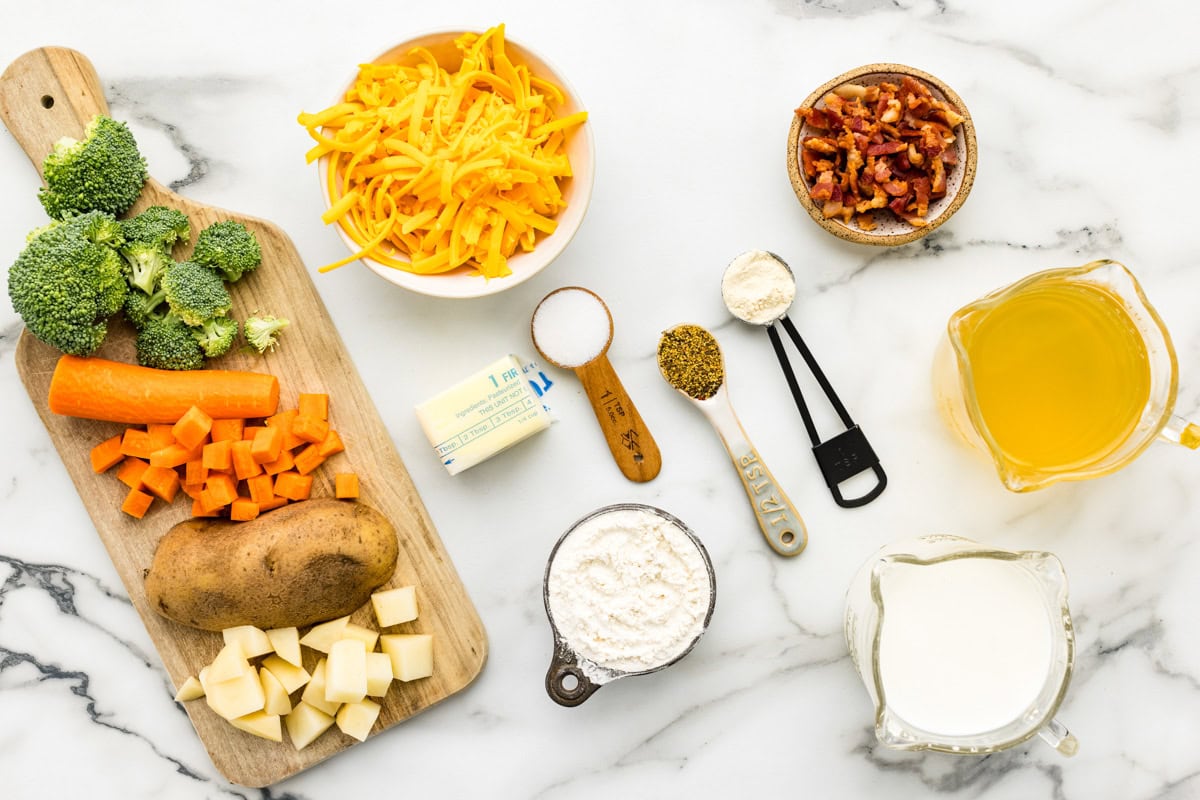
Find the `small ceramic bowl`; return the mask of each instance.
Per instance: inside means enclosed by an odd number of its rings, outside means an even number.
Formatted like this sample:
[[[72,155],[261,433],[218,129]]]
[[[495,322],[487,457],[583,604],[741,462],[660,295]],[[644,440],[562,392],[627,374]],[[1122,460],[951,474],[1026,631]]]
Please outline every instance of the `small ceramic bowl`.
[[[853,221],[847,225],[840,218],[826,219],[822,213],[821,205],[810,197],[810,184],[801,171],[799,156],[800,143],[810,132],[807,124],[800,116],[793,116],[788,138],[787,167],[790,180],[796,196],[815,222],[834,235],[856,243],[883,246],[906,244],[927,235],[949,219],[967,198],[974,180],[977,162],[977,152],[975,130],[971,117],[963,101],[950,87],[929,73],[901,64],[880,63],[859,67],[835,77],[812,92],[802,103],[803,107],[819,106],[823,97],[836,88],[845,84],[875,85],[884,82],[899,83],[902,76],[909,76],[924,83],[936,98],[950,103],[965,119],[956,129],[957,134],[954,146],[958,156],[958,164],[947,170],[947,191],[945,196],[930,203],[925,226],[915,227],[883,208],[875,213],[876,228],[871,231],[861,230]]]
[[[443,274],[421,275],[391,267],[367,257],[359,260],[382,278],[401,287],[424,295],[453,298],[467,298],[496,294],[524,282],[546,268],[566,247],[580,227],[590,200],[594,175],[594,142],[589,124],[585,123],[567,135],[565,150],[570,160],[573,176],[559,183],[567,205],[556,217],[557,227],[551,235],[540,235],[533,250],[526,252],[519,250],[507,259],[512,275],[501,278],[486,279],[475,270],[465,266]],[[461,54],[452,42],[465,32],[459,29],[432,32],[409,38],[373,59],[369,63],[417,64],[420,60],[410,52],[415,48],[423,47],[433,54],[443,68],[453,73],[461,65]],[[515,65],[526,64],[532,74],[552,82],[563,92],[565,102],[556,107],[559,118],[585,109],[577,94],[559,70],[529,48],[505,36],[506,52]],[[327,182],[328,158],[321,158],[319,164],[321,190],[327,207],[332,204]],[[352,253],[362,248],[335,223],[338,233]],[[334,101],[340,103],[357,78],[357,68]]]

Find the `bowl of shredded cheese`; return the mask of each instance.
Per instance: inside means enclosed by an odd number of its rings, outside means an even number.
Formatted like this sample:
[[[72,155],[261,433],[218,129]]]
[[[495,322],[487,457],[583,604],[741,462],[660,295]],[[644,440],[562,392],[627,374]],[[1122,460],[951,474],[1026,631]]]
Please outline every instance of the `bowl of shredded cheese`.
[[[323,273],[357,260],[388,281],[424,295],[461,298],[493,294],[515,286],[546,268],[566,247],[581,224],[590,199],[594,170],[594,145],[583,105],[559,72],[530,49],[506,39],[503,24],[481,33],[457,30],[414,36],[361,66],[333,106],[314,114],[301,113],[299,120],[316,142],[306,158],[318,161],[320,181],[327,208],[321,219],[335,226],[351,255],[320,268]]]

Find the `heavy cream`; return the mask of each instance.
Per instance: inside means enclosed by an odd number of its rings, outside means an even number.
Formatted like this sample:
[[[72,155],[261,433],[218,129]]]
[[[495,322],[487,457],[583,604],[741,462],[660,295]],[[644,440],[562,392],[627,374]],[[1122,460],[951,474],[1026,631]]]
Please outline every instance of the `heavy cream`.
[[[892,564],[878,583],[884,611],[879,649],[879,672],[887,707],[909,725],[942,736],[972,736],[998,729],[1020,718],[1039,697],[1052,670],[1053,621],[1036,577],[1014,563],[991,558],[965,557],[928,565]]]

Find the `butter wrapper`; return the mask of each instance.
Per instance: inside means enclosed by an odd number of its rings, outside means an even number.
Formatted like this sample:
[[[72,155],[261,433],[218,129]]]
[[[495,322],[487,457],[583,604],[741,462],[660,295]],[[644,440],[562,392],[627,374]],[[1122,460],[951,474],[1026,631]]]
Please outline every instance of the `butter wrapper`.
[[[549,427],[555,418],[542,398],[553,384],[535,363],[510,354],[496,361],[447,390],[415,407],[416,415],[435,453],[450,475],[457,474]]]

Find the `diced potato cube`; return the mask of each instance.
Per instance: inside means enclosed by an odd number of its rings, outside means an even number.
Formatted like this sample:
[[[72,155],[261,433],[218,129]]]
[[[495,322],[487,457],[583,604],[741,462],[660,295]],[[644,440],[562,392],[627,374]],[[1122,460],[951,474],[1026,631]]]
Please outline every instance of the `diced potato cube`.
[[[378,632],[369,628],[352,623],[346,626],[341,639],[354,639],[362,641],[365,647],[366,652],[370,652],[374,650],[379,635]]]
[[[302,662],[298,631],[297,627],[274,629],[266,631],[266,635],[275,653],[279,655],[282,659],[298,667],[302,667]]]
[[[340,730],[350,736],[361,741],[365,740],[379,715],[381,706],[368,698],[358,702],[344,704],[335,717]]]
[[[337,711],[339,704],[326,700],[326,659],[322,658],[313,670],[311,680],[306,684],[301,698],[303,702],[308,704],[332,717]]]
[[[303,667],[292,664],[282,658],[277,653],[264,659],[262,666],[271,672],[283,687],[286,692],[290,694],[308,683],[312,677]]]
[[[263,688],[265,700],[264,705],[265,713],[271,715],[284,715],[293,710],[289,695],[280,682],[269,669],[263,668],[259,672],[259,678]]]
[[[323,653],[328,653],[332,644],[342,638],[346,627],[349,623],[350,616],[340,618],[316,625],[300,640],[300,644]]]
[[[205,695],[205,690],[197,678],[190,675],[177,692],[174,698],[176,702],[184,702],[200,698]]]
[[[331,703],[357,703],[365,697],[367,692],[366,649],[362,641],[355,639],[343,639],[334,643],[330,650],[325,669],[325,699]]]
[[[229,721],[263,709],[266,700],[256,669],[249,669],[239,677],[221,682],[213,682],[210,675],[204,677],[208,679],[202,681],[206,694],[206,702],[218,714]]]
[[[432,635],[424,634],[392,634],[380,636],[381,650],[391,657],[393,673],[396,679],[403,681],[409,681],[433,675]]]
[[[225,645],[209,666],[208,679],[209,683],[220,683],[238,678],[251,669],[246,657],[240,645],[237,640]]]
[[[334,724],[334,717],[304,702],[300,702],[283,720],[295,750],[301,750],[317,738]]]
[[[387,692],[393,679],[391,656],[386,653],[372,653],[366,653],[367,691],[368,696],[383,697]]]
[[[242,649],[244,657],[248,659],[274,652],[274,647],[264,631],[254,626],[244,625],[222,630],[224,641],[227,645],[235,641],[239,643]]]
[[[382,627],[386,627],[417,619],[418,611],[414,586],[407,586],[374,593],[370,596],[378,624]]]
[[[229,720],[233,726],[256,736],[276,742],[282,742],[281,719],[279,715],[269,714],[263,711],[257,711],[245,716]]]

